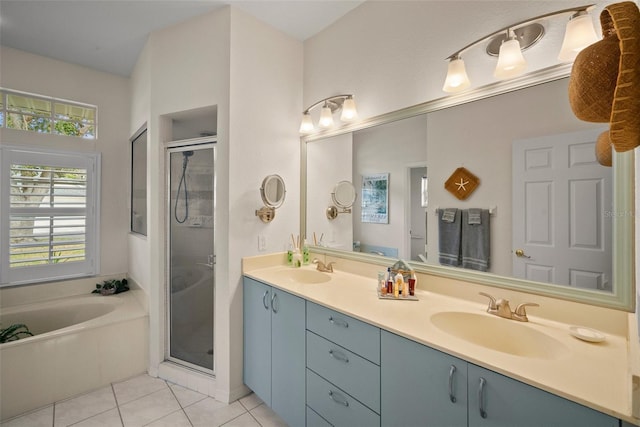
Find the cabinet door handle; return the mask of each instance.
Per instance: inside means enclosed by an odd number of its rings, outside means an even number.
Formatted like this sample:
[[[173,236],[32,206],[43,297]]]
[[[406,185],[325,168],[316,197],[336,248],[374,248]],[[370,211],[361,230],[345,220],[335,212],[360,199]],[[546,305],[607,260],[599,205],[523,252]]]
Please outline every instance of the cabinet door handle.
[[[275,299],[275,303],[278,303],[277,296],[274,292],[271,298],[271,308],[273,312],[273,313],[277,314],[278,312],[278,310],[276,308],[276,304],[275,305],[274,302]]]
[[[330,323],[341,327],[348,328],[348,322],[344,320],[340,319],[334,319],[333,316],[330,316],[329,319]]]
[[[344,406],[347,407],[349,406],[349,402],[340,394],[336,392],[330,391],[329,390],[328,396],[329,394],[329,398],[335,402]]]
[[[449,375],[449,396],[451,403],[455,403],[457,400],[454,394],[454,375],[456,371],[456,367],[453,365],[450,366]]]
[[[486,381],[484,378],[480,377],[479,381],[478,396],[479,413],[482,418],[487,418],[487,412],[485,411],[484,402],[484,391],[486,383]]]
[[[267,295],[269,294],[269,290],[266,290],[264,294],[262,299],[263,305],[266,310],[269,310],[269,307],[267,301]]]
[[[348,357],[343,353],[337,350],[335,350],[331,349],[330,351],[329,349],[329,354],[335,359],[345,363],[348,363],[349,361]]]

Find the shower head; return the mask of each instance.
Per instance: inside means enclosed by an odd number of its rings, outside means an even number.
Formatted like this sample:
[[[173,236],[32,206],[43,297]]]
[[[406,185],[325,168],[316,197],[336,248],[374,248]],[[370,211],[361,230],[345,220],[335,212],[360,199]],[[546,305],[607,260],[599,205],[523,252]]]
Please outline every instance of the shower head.
[[[182,153],[185,158],[190,157],[194,154],[194,151],[188,150],[190,151],[183,151]]]

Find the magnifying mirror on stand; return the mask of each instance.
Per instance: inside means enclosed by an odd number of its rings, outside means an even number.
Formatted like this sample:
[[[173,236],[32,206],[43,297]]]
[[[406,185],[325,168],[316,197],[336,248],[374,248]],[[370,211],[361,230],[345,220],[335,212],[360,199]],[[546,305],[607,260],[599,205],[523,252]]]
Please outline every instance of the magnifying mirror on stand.
[[[285,198],[286,192],[285,184],[283,180],[279,175],[273,174],[264,178],[260,190],[262,200],[265,206],[260,209],[255,211],[255,215],[259,217],[263,222],[268,223],[274,219],[275,215],[275,210],[283,204]]]
[[[331,220],[335,219],[341,213],[351,213],[351,209],[357,197],[357,194],[355,188],[351,182],[347,181],[341,181],[336,184],[331,195],[334,205],[329,206],[326,211],[327,218]]]

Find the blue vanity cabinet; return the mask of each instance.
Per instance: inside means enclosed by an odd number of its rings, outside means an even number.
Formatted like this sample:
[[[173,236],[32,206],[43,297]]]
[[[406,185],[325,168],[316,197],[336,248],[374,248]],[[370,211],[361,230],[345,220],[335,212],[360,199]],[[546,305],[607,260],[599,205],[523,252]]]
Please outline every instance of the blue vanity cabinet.
[[[305,351],[305,300],[245,276],[243,282],[244,360],[244,383],[252,390],[291,427],[304,426],[306,414],[305,403],[305,366],[306,362]]]
[[[468,368],[469,427],[515,427],[564,426],[597,427],[619,427],[620,420],[539,389],[469,363]]]
[[[336,427],[355,427],[360,426],[375,427],[380,425],[380,328],[311,302],[307,302],[307,405],[310,411],[307,420],[308,425],[322,425],[323,420]]]
[[[418,426],[467,426],[467,362],[389,332],[382,331],[381,336],[381,427]]]

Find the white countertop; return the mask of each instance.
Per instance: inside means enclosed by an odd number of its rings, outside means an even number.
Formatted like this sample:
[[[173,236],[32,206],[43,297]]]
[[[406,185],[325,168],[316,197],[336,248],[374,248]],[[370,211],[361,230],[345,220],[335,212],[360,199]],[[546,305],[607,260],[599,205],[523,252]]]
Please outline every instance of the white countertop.
[[[377,279],[340,271],[328,274],[332,277],[328,282],[316,284],[301,284],[289,279],[283,279],[279,273],[292,267],[280,265],[265,267],[263,263],[244,262],[242,274],[272,285],[283,290],[444,352],[613,416],[638,425],[640,421],[631,416],[631,377],[628,370],[628,337],[606,333],[606,340],[601,343],[589,343],[573,337],[569,332],[569,325],[538,317],[530,310],[528,323],[516,322],[525,328],[531,328],[557,340],[564,350],[559,358],[549,359],[517,356],[484,347],[446,333],[432,324],[431,316],[439,312],[460,311],[492,316],[485,311],[488,305],[423,290],[419,282],[416,294],[420,301],[379,300],[376,290]],[[312,270],[316,267],[312,265],[301,268]],[[499,319],[509,323],[515,320]]]

